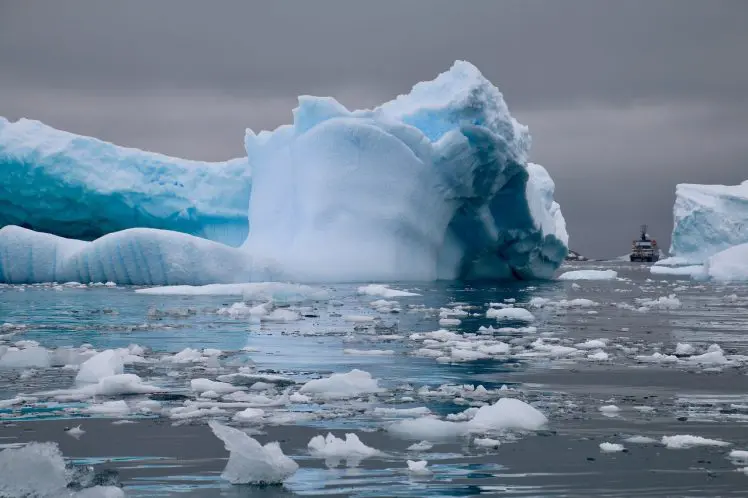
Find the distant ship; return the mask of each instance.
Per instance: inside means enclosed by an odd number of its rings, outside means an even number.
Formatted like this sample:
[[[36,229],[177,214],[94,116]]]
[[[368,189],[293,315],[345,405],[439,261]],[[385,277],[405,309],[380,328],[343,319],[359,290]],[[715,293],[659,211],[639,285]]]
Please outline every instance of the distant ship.
[[[647,225],[642,225],[640,237],[632,241],[632,249],[629,257],[631,262],[655,262],[659,260],[659,251],[656,240],[650,239],[647,233]]]

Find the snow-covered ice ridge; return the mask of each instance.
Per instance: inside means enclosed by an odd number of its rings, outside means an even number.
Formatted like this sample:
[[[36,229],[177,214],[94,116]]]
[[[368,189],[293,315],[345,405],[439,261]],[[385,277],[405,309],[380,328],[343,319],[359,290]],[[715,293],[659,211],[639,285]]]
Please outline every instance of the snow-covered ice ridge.
[[[653,273],[671,273],[713,278],[717,280],[748,280],[748,260],[744,254],[748,254],[748,180],[736,186],[687,184],[677,184],[674,211],[674,225],[670,252],[672,257],[660,261],[657,267],[653,267]],[[677,268],[666,269],[669,265]],[[701,269],[698,265],[705,265]]]
[[[239,249],[170,231],[131,230],[110,234],[88,244],[10,227],[0,230],[0,282],[17,283],[48,281],[112,281],[123,284],[187,284],[228,283],[275,279],[302,281],[422,281],[459,278],[467,279],[550,278],[567,254],[568,236],[559,205],[553,201],[554,183],[544,168],[527,162],[530,140],[528,129],[512,118],[500,92],[471,63],[459,61],[432,81],[419,83],[408,93],[371,110],[350,111],[333,99],[301,96],[291,124],[257,134],[248,129],[245,141],[252,178],[249,200],[249,235]],[[233,206],[245,191],[237,192],[236,177],[224,177],[230,188],[211,187],[205,197],[220,197]],[[182,178],[184,169],[171,171],[163,165],[164,179]],[[162,197],[145,195],[159,205],[169,192],[163,181]],[[44,138],[39,136],[39,150],[48,151]],[[109,166],[109,175],[116,178],[120,170]],[[89,186],[93,191],[103,195],[97,184]]]
[[[112,232],[139,227],[173,230],[237,246],[245,240],[248,230],[246,210],[251,186],[250,171],[245,158],[213,163],[181,159],[131,148],[122,147],[93,138],[58,130],[38,121],[23,119],[11,122],[0,116],[0,221],[0,227],[13,224],[30,227],[38,231],[74,238],[90,240]]]
[[[692,263],[702,263],[711,256],[732,246],[748,242],[748,180],[735,186],[714,185],[680,184],[676,186],[676,199],[674,207],[674,226],[672,235],[671,254]]]

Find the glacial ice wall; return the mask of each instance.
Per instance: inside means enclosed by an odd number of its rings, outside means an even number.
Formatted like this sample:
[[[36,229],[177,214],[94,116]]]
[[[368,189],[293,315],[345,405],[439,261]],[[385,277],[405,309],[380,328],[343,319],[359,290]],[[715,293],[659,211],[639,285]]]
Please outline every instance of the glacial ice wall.
[[[301,280],[318,281],[383,280],[486,279],[550,277],[566,255],[568,238],[560,209],[552,200],[554,184],[541,166],[527,164],[530,137],[527,128],[512,118],[501,93],[472,64],[460,61],[432,81],[416,84],[411,92],[372,110],[350,111],[332,98],[301,97],[292,124],[256,134],[248,129],[245,142],[254,181],[249,209],[251,231],[244,246],[250,253],[274,258],[287,273]]]
[[[248,165],[244,158],[218,163],[191,161],[119,146],[96,139],[58,130],[37,121],[23,119],[12,123],[0,116],[0,226],[18,225],[66,237],[90,240],[112,232],[137,227],[165,229],[191,234],[235,246],[242,244],[248,232],[246,206],[249,198],[251,183]]]
[[[54,131],[37,122],[4,123],[0,133],[4,202],[34,221],[28,223],[38,230],[65,219],[57,212],[69,205],[82,226],[92,225],[91,236],[131,226],[147,227],[165,220],[168,230],[136,228],[110,233],[92,242],[80,242],[13,226],[0,229],[0,279],[9,283],[52,281],[112,281],[123,284],[196,284],[280,280],[308,282],[461,279],[550,278],[567,254],[568,237],[560,208],[553,200],[554,184],[544,167],[527,163],[530,138],[527,128],[513,120],[500,92],[471,64],[460,61],[432,81],[419,83],[407,94],[372,110],[350,111],[332,98],[300,97],[292,124],[256,134],[248,130],[245,140],[251,174],[251,188],[244,159],[222,164],[193,163],[119,147],[92,139]],[[208,238],[236,245],[243,236],[235,227],[248,225],[251,230],[239,248],[204,239]],[[24,172],[34,175],[32,181],[20,179]]]
[[[748,243],[748,180],[735,186],[686,184],[679,184],[676,188],[676,199],[674,207],[674,225],[670,253],[684,263],[696,264],[705,262],[708,258],[719,252],[739,244]]]

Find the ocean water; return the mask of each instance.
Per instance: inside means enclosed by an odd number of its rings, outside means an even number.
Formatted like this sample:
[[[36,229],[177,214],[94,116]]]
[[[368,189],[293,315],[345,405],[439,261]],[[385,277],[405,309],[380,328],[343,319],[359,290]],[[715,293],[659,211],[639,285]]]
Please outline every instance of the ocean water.
[[[0,355],[0,401],[0,420],[0,447],[11,448],[30,442],[55,441],[71,466],[88,471],[88,478],[72,485],[86,486],[95,481],[120,484],[128,496],[473,496],[478,495],[571,496],[741,496],[748,485],[745,464],[728,457],[731,450],[748,450],[748,285],[724,285],[651,275],[646,265],[589,262],[561,269],[616,269],[619,278],[608,281],[523,282],[467,285],[454,282],[388,284],[419,295],[389,298],[359,294],[357,285],[321,285],[330,299],[276,305],[288,321],[266,321],[228,312],[241,296],[186,296],[142,294],[128,287],[54,285],[2,286],[0,299],[0,347],[35,348],[53,364],[2,365],[7,353]],[[520,398],[549,417],[546,426],[536,431],[510,431],[455,437],[431,433],[432,448],[417,450],[407,449],[416,442],[390,430],[391,425],[425,412],[447,421],[469,408],[495,402],[502,397]],[[233,486],[220,477],[229,453],[206,425],[213,418],[246,430],[261,442],[276,441],[301,467],[283,486]],[[82,395],[76,391],[76,365],[96,351],[125,347],[141,359],[125,365],[124,373],[136,373],[158,393]],[[292,397],[307,381],[356,369],[367,371],[378,382],[381,392],[338,399]],[[331,467],[306,447],[312,437],[330,432],[340,437],[350,432],[381,453],[352,466]],[[244,391],[243,405],[221,393],[209,398],[191,388],[192,379],[224,380]],[[728,443],[675,449],[663,444],[663,436],[690,435]],[[531,322],[486,317],[487,310],[503,306],[527,308],[535,319]],[[265,413],[259,422],[229,422],[246,406],[260,407]],[[428,460],[429,475],[409,473],[407,460]],[[91,411],[122,399],[127,411]],[[600,443],[623,444],[623,452],[602,452]],[[196,349],[190,361],[177,361],[184,348]],[[477,446],[475,437],[491,437],[497,445]],[[626,442],[630,436],[647,436],[653,443]],[[75,438],[65,430],[80,425],[85,433]]]

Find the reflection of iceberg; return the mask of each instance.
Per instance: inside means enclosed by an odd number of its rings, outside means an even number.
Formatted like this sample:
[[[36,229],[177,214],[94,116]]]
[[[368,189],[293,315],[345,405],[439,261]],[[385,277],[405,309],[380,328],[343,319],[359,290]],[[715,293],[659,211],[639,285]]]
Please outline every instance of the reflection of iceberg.
[[[252,173],[252,191],[249,200],[249,235],[238,249],[184,234],[138,229],[111,234],[89,244],[7,227],[0,232],[0,274],[6,283],[51,280],[111,280],[121,283],[174,284],[242,281],[275,278],[306,281],[431,280],[438,278],[549,278],[566,256],[567,234],[559,206],[553,200],[554,184],[543,167],[526,163],[530,139],[527,129],[511,117],[500,92],[469,63],[460,62],[431,82],[418,83],[410,93],[372,110],[350,112],[332,98],[300,97],[293,123],[270,132],[247,133],[246,146]],[[243,173],[231,176],[238,166],[230,162],[207,175],[210,185],[207,193],[195,181],[194,196],[231,208],[248,197],[241,187],[249,183]],[[176,225],[167,227],[221,241],[214,230],[186,229]],[[193,177],[181,166],[163,170],[164,178]],[[169,197],[170,189],[162,185],[152,200],[157,207]],[[237,229],[226,229],[228,242],[236,242]],[[118,202],[120,194],[107,191],[103,194]],[[235,226],[226,221],[198,226]]]
[[[130,148],[121,147],[95,139],[57,130],[37,121],[22,119],[12,124],[0,116],[0,226],[15,224],[62,236],[89,240],[115,231],[139,227],[166,229],[192,234],[232,245],[240,245],[247,236],[247,205],[250,187],[249,169],[244,158],[220,163],[209,163],[179,159]]]

